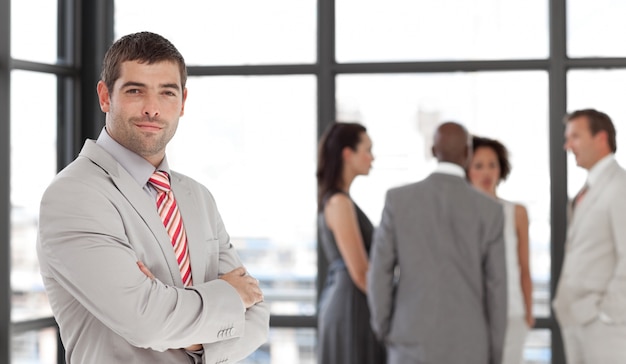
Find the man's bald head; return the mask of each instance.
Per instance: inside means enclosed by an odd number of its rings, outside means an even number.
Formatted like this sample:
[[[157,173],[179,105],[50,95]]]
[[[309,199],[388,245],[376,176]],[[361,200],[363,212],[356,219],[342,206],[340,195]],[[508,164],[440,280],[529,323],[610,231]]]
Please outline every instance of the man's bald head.
[[[464,126],[454,122],[446,122],[439,125],[435,133],[432,152],[439,162],[448,162],[453,163],[465,168],[470,155],[471,147],[471,140],[468,132]]]

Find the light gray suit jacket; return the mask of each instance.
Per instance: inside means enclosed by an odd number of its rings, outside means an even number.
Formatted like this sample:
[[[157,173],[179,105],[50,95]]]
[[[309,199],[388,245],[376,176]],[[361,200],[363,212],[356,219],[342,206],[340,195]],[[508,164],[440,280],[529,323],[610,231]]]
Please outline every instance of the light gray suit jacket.
[[[156,210],[155,202],[113,157],[92,141],[87,140],[78,158],[58,174],[44,194],[41,205],[37,248],[42,276],[54,315],[59,325],[68,364],[97,363],[190,363],[198,360],[179,348],[199,343],[204,344],[204,363],[232,363],[245,357],[267,340],[269,326],[269,312],[265,304],[257,304],[246,311],[236,290],[217,276],[242,265],[230,241],[212,196],[206,188],[190,178],[173,172],[170,180],[186,227],[194,287],[184,288],[169,237]],[[147,278],[137,267],[136,261],[142,261],[157,278],[153,281]]]
[[[584,325],[598,318],[601,312],[615,323],[626,324],[626,171],[620,167],[616,161],[612,161],[605,171],[589,189],[575,209],[568,226],[564,261],[553,305],[559,323],[563,326]]]
[[[368,299],[371,309],[373,330],[387,343],[390,364],[441,363],[493,364],[500,363],[506,322],[507,293],[503,230],[503,208],[498,202],[476,190],[460,177],[441,173],[433,173],[423,181],[394,189],[388,191],[380,225],[375,233],[368,276]]]

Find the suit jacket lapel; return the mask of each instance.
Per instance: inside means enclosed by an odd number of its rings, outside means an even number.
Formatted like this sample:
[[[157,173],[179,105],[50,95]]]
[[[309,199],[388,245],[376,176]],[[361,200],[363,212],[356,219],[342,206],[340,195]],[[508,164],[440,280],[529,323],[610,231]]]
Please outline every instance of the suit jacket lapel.
[[[89,139],[81,151],[80,155],[86,157],[99,166],[109,174],[113,183],[130,204],[141,217],[154,236],[160,249],[165,257],[172,279],[171,283],[182,287],[182,280],[179,269],[170,238],[163,226],[163,222],[157,212],[156,203],[137,183],[127,171],[123,168],[107,153],[94,142]],[[150,242],[144,242],[146,245]]]
[[[183,221],[184,226],[187,236],[189,253],[192,272],[192,278],[195,284],[204,282],[208,261],[206,258],[206,250],[205,237],[203,233],[203,227],[208,222],[202,222],[199,215],[189,212],[198,211],[197,202],[187,181],[176,174],[172,173],[171,181],[173,190]]]

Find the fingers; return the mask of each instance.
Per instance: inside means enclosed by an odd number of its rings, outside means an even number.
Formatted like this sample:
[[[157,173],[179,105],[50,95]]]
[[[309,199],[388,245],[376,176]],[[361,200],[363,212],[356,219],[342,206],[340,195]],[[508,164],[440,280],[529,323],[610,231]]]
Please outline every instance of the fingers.
[[[264,297],[259,285],[259,280],[249,275],[245,268],[239,267],[221,276],[220,278],[226,281],[235,287],[245,304],[247,308],[259,302],[263,301]],[[142,261],[137,261],[137,265],[141,272],[145,274],[150,279],[154,281],[155,277]]]
[[[137,261],[137,264],[141,272],[145,274],[149,279],[154,280],[155,278],[155,277],[145,265],[141,261]]]
[[[263,294],[259,286],[259,280],[249,275],[243,267],[239,267],[223,275],[219,278],[226,281],[236,289],[242,300],[246,308],[249,308],[259,302],[263,301]]]
[[[200,344],[195,344],[188,347],[184,348],[185,350],[190,351],[197,351],[202,349],[204,347]]]
[[[254,278],[253,276],[248,275],[244,277],[245,281],[250,284],[257,285],[258,287],[259,283],[258,279]]]
[[[255,304],[263,301],[264,297],[263,298],[263,293],[260,287],[259,286],[259,280],[251,276],[246,276],[249,285],[251,285],[250,293]]]

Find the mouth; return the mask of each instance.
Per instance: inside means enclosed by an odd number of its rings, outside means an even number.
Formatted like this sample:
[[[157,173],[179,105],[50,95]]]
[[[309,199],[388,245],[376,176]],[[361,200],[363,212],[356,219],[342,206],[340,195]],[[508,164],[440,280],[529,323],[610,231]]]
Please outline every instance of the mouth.
[[[162,127],[156,124],[152,123],[139,123],[134,125],[138,128],[143,131],[147,131],[152,132],[160,131],[162,128]]]

